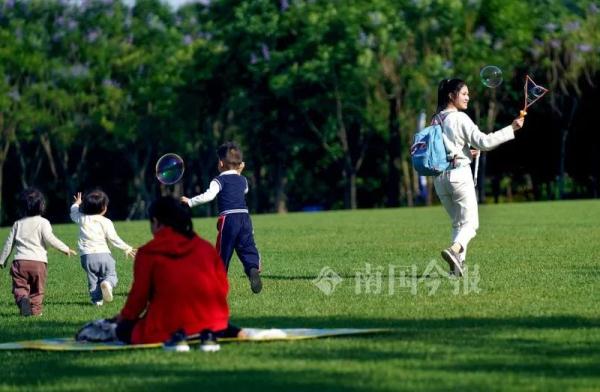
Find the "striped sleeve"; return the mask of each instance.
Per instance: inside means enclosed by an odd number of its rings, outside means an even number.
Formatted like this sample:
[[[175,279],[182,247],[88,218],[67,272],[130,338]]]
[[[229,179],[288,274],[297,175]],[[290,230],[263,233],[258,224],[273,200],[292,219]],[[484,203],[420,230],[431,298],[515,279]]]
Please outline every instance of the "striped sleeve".
[[[194,197],[189,200],[188,205],[192,207],[209,202],[215,199],[215,198],[221,189],[221,183],[217,179],[213,179],[210,184],[208,189],[202,194]]]

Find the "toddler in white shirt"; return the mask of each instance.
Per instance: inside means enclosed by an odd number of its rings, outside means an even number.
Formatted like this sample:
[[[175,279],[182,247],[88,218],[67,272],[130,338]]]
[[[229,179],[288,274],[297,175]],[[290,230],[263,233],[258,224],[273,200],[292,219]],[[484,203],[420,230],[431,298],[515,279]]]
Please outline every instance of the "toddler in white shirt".
[[[77,223],[80,227],[78,245],[82,268],[87,272],[88,287],[92,303],[98,306],[102,306],[104,302],[111,302],[113,298],[113,290],[116,286],[118,281],[116,272],[115,261],[111,254],[107,241],[125,252],[126,256],[135,257],[136,250],[127,244],[118,236],[111,220],[105,217],[109,200],[108,196],[102,190],[95,190],[85,194],[83,198],[81,192],[74,196],[74,202],[70,209],[70,216],[73,222]]]

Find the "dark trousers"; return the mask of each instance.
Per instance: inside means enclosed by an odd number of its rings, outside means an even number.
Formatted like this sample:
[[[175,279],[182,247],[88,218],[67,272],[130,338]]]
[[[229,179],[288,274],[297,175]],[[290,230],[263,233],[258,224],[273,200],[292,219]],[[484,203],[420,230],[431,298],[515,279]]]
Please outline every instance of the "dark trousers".
[[[122,342],[129,344],[131,344],[131,339],[133,331],[135,326],[139,320],[123,320],[117,323],[116,332],[117,339]],[[228,325],[226,329],[219,331],[213,331],[217,338],[230,338],[237,337],[242,328],[238,327],[228,323]]]
[[[220,216],[219,217],[217,223],[218,236],[216,246],[217,251],[224,263],[227,271],[234,251],[234,249],[243,265],[245,273],[249,275],[251,269],[254,268],[260,270],[260,256],[254,241],[252,223],[249,214],[245,213],[234,213]]]
[[[15,260],[12,264],[11,270],[13,293],[17,306],[22,299],[28,297],[31,302],[32,315],[38,315],[42,313],[46,279],[47,279],[47,263],[38,261],[22,260]]]

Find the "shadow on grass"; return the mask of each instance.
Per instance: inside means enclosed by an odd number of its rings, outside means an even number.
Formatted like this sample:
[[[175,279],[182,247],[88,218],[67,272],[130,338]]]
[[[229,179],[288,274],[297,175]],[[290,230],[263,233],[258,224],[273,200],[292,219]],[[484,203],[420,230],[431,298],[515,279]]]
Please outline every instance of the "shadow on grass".
[[[338,317],[318,318],[289,318],[285,317],[257,318],[241,318],[234,321],[242,326],[291,328],[295,327],[320,328],[393,328],[393,332],[383,334],[336,338],[369,340],[365,350],[350,348],[333,353],[314,351],[308,353],[300,347],[295,351],[299,357],[308,359],[349,358],[356,361],[375,361],[389,359],[413,358],[426,361],[431,353],[412,349],[411,344],[432,346],[443,355],[471,355],[489,357],[491,361],[486,363],[458,362],[450,361],[436,368],[464,372],[498,372],[504,370],[517,373],[587,376],[600,380],[600,318],[588,318],[576,316],[546,316],[542,317],[476,318],[470,317],[444,319],[362,319]],[[577,337],[570,340],[575,332],[584,329],[597,329],[596,341],[590,341]],[[408,347],[411,351],[368,349],[375,347],[391,347],[398,343]],[[558,362],[566,361],[582,361],[559,366]],[[535,363],[520,363],[521,360],[530,360]],[[506,362],[507,357],[514,358],[514,362]],[[560,332],[558,339],[552,332]],[[494,361],[498,356],[504,359]],[[518,337],[524,334],[528,338]],[[531,338],[532,332],[536,338]]]
[[[237,369],[224,366],[220,369],[215,365],[203,366],[207,361],[205,353],[192,353],[182,354],[189,358],[181,358],[181,354],[171,355],[167,364],[162,357],[160,363],[151,359],[118,365],[85,366],[73,355],[52,355],[57,361],[52,361],[52,365],[37,370],[34,378],[24,372],[17,374],[9,370],[9,376],[0,381],[1,386],[13,385],[24,391],[39,387],[39,381],[46,380],[45,385],[51,389],[53,385],[70,386],[74,390],[116,390],[139,391],[173,390],[182,391],[209,391],[216,390],[223,391],[282,390],[306,391],[315,392],[324,388],[329,391],[357,391],[365,389],[352,387],[351,382],[353,377],[349,375],[345,378],[347,382],[341,383],[339,378],[331,378],[331,373],[327,374],[314,369],[308,370],[273,369],[269,370],[259,369]],[[162,351],[154,351],[159,355],[165,355]],[[115,379],[123,381],[115,385]],[[195,356],[196,362],[189,361]]]
[[[318,278],[318,275],[310,276],[300,276],[278,275],[261,274],[263,280],[290,281],[312,281]],[[419,274],[408,274],[404,275],[404,279],[427,279],[432,278],[437,280],[440,279],[440,276],[436,274],[427,275]],[[356,279],[357,275],[355,274],[341,273],[336,274],[341,278],[347,280],[351,280]],[[385,280],[389,279],[391,275],[382,274],[377,277]],[[398,276],[391,276],[394,278],[398,278]]]
[[[467,328],[477,328],[494,330],[516,328],[543,329],[571,329],[584,327],[591,328],[600,328],[600,318],[589,318],[565,315],[564,316],[525,317],[501,318],[480,318],[470,317],[427,319],[396,319],[350,318],[341,316],[329,317],[281,317],[277,316],[267,317],[245,317],[233,318],[234,322],[239,325],[252,327],[277,328],[399,328],[403,333],[413,331],[457,330]]]
[[[19,370],[24,366],[36,368],[36,380],[53,380],[48,386],[58,387],[72,378],[90,387],[102,381],[103,374],[122,389],[133,390],[180,389],[189,390],[197,388],[227,390],[331,390],[362,391],[371,390],[364,381],[375,374],[386,375],[394,382],[399,382],[411,372],[428,375],[436,374],[468,389],[476,388],[483,378],[523,377],[528,380],[556,380],[573,379],[573,383],[600,381],[599,367],[600,363],[600,319],[565,315],[560,316],[494,318],[463,317],[448,319],[388,319],[339,317],[242,317],[232,320],[235,324],[248,327],[311,328],[394,328],[391,333],[295,342],[224,345],[221,353],[211,357],[196,352],[186,356],[169,355],[159,350],[81,353],[15,352],[0,352],[4,375],[1,383],[27,389],[38,385],[36,381]],[[48,337],[55,337],[55,331],[73,327],[73,333],[80,325],[41,321],[39,329],[48,331]],[[449,386],[420,380],[428,390],[443,390]],[[27,338],[24,327],[17,335]],[[390,371],[403,373],[389,376]],[[7,330],[1,334],[5,339]]]
[[[298,276],[282,275],[278,275],[260,274],[264,281],[265,280],[288,281],[312,281],[316,279],[318,275],[304,276]],[[341,277],[341,278],[346,279],[350,279],[354,278],[354,275],[341,273],[337,275]]]
[[[89,307],[93,307],[93,305],[90,300],[86,298],[88,300],[75,299],[77,300],[66,300],[52,301],[51,305],[53,306],[57,305],[62,306],[68,306],[73,305]]]

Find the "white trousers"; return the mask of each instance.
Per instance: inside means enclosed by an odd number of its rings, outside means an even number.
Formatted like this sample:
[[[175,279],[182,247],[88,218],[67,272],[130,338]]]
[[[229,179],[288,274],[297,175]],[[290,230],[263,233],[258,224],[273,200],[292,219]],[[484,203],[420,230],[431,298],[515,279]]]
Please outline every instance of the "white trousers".
[[[460,254],[463,263],[466,257],[467,246],[471,239],[475,237],[479,224],[477,199],[472,175],[470,165],[452,170],[446,171],[434,178],[434,186],[437,194],[449,216],[452,221],[452,243],[457,243],[461,245],[464,251]]]

